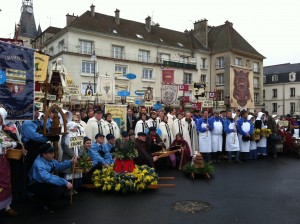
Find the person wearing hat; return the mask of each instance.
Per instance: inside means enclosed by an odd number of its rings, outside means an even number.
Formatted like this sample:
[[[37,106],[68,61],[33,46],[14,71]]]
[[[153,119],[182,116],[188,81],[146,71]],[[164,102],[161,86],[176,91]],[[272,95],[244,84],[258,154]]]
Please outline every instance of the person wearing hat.
[[[134,163],[138,165],[147,165],[150,167],[154,167],[154,162],[158,160],[158,157],[156,156],[153,157],[149,152],[148,148],[146,141],[146,135],[144,132],[140,132],[136,135],[138,135],[138,137],[135,141],[135,147],[138,153],[138,157],[135,157],[134,159]]]
[[[93,163],[93,167],[92,170],[98,169],[102,169],[102,166],[109,167],[110,164],[114,163],[114,161],[111,154],[105,146],[104,140],[105,136],[103,134],[99,133],[95,135],[95,138],[96,142],[93,142],[89,151],[89,155]]]
[[[234,114],[230,111],[227,112],[227,117],[223,123],[224,129],[225,134],[226,132],[226,139],[225,150],[227,151],[228,157],[228,162],[232,163],[232,153],[235,153],[235,161],[238,163],[240,163],[239,156],[239,150],[240,152],[239,144],[239,140],[237,136],[237,130],[235,120],[234,120],[236,115]]]
[[[22,172],[18,168],[23,168],[23,161],[11,161],[6,157],[5,150],[8,148],[20,148],[21,145],[17,142],[16,128],[15,125],[10,125],[6,124],[5,120],[7,116],[7,112],[4,108],[0,107],[0,129],[1,133],[0,140],[1,140],[0,147],[0,210],[4,209],[5,210],[4,214],[8,216],[16,216],[17,214],[16,210],[12,209],[10,205],[13,199],[16,199],[16,194],[22,187],[22,181],[15,178],[11,178],[11,175],[19,174],[19,177],[22,177]]]
[[[104,126],[103,113],[101,110],[96,110],[94,116],[95,117],[90,118],[87,122],[86,126],[85,127],[86,136],[90,138],[90,139],[94,139],[95,135],[98,133],[104,134],[104,129],[103,131]],[[95,140],[91,141],[94,142],[94,141]]]
[[[115,150],[116,140],[115,136],[111,134],[108,134],[106,135],[107,143],[105,144],[106,150],[110,152],[110,156]]]
[[[65,179],[53,174],[54,170],[59,172],[72,167],[72,165],[78,161],[75,155],[71,160],[67,160],[62,162],[58,162],[58,161],[54,159],[54,148],[48,143],[40,145],[39,150],[40,154],[35,160],[28,174],[29,180],[29,191],[33,193],[37,198],[41,199],[43,204],[43,208],[49,213],[53,213],[52,206],[54,201],[58,200],[61,196],[66,194],[67,190],[71,190],[73,187],[73,185]]]
[[[129,140],[134,142],[136,138],[135,136],[135,132],[132,130],[128,132]]]
[[[246,110],[242,110],[240,113],[240,117],[237,122],[237,130],[239,139],[240,149],[242,161],[246,162],[248,160],[250,149],[250,144],[251,136],[254,130],[254,126],[252,122],[247,119],[248,115],[248,113]]]
[[[257,143],[257,154],[259,157],[266,158],[267,156],[267,138],[265,136],[261,136],[260,140]],[[258,115],[254,124],[255,128],[261,130],[263,128],[267,128],[267,124],[265,119],[266,117],[265,113],[261,112],[258,112]]]
[[[214,162],[220,162],[222,149],[223,139],[223,120],[220,118],[219,113],[218,111],[214,111],[214,117],[213,115],[210,119],[213,126],[213,130],[211,132],[212,151],[212,158]]]
[[[193,115],[193,117],[192,117],[195,123],[197,123],[198,120],[201,119],[200,110],[194,110]]]
[[[108,134],[112,134],[116,139],[120,138],[120,130],[117,123],[112,119],[112,114],[110,113],[106,113],[105,116],[105,118],[103,130],[103,134],[106,136]]]
[[[155,152],[163,150],[161,149],[166,149],[166,147],[163,141],[159,135],[158,136],[156,127],[153,126],[149,128],[149,131],[146,138],[146,143],[149,147],[150,153],[154,153]]]
[[[122,138],[121,139],[117,139],[116,142],[115,146],[116,150],[122,149],[126,149],[129,141],[129,135],[127,131],[125,131],[121,133]],[[134,136],[134,133],[133,134]]]

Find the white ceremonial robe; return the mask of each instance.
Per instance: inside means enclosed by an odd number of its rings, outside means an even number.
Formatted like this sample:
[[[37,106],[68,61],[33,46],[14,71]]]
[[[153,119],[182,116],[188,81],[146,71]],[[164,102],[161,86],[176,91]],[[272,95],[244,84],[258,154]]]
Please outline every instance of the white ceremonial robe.
[[[210,153],[212,152],[211,145],[211,133],[208,129],[207,131],[203,132],[205,133],[199,132],[199,149],[200,153]],[[202,128],[206,128],[207,124],[206,123],[202,123],[201,126]]]
[[[168,120],[168,124],[171,129],[172,129],[173,123],[176,118],[175,114],[174,116],[169,113],[167,114]]]
[[[188,130],[188,126],[186,121],[182,119],[181,120],[177,119],[173,122],[173,126],[171,130],[174,137],[174,139],[177,133],[181,133],[183,135],[183,139],[188,142],[188,143],[190,147],[190,138]]]
[[[166,149],[170,149],[169,148],[172,143],[174,139],[174,137],[170,128],[169,125],[164,122],[161,122],[159,125],[159,127],[162,133],[162,139],[166,147]]]
[[[249,152],[250,148],[250,141],[246,141],[246,142],[242,140],[242,135],[240,134],[238,134],[240,147],[240,152]],[[241,127],[241,128],[245,133],[249,133],[250,129],[250,123],[248,122],[243,122],[243,123]]]
[[[137,139],[138,135],[136,135],[140,132],[143,132],[147,134],[148,133],[148,129],[149,129],[146,120],[145,122],[141,120],[140,120],[136,123],[135,132],[135,136]]]
[[[120,130],[116,122],[112,120],[111,122],[104,121],[103,131],[103,135],[112,134],[116,139],[120,138]],[[105,142],[107,142],[106,138],[105,137]]]
[[[86,134],[86,136],[90,138],[92,142],[95,142],[95,135],[99,133],[105,134],[104,133],[103,129],[104,125],[104,121],[102,118],[99,122],[95,117],[89,119],[84,129]]]
[[[154,119],[150,118],[146,121],[148,128],[155,126],[154,127],[158,128],[158,124],[157,120],[152,120]]]
[[[239,140],[237,136],[237,133],[232,132],[228,134],[226,134],[226,145],[225,150],[228,151],[240,151],[239,144]],[[235,129],[235,123],[230,123],[229,125],[229,129]]]
[[[258,143],[257,142],[257,147],[267,147],[267,138],[265,137],[261,137]],[[263,123],[261,128],[265,128],[265,126]]]
[[[189,136],[190,137],[189,140],[191,140],[186,142],[190,145],[189,146],[191,151],[191,155],[194,155],[195,151],[198,151],[199,147],[199,143],[197,130],[195,122],[192,119],[190,123],[185,120],[185,118],[181,119],[186,122],[188,130]]]
[[[223,125],[221,121],[216,121],[212,124],[214,125],[214,129],[211,132],[211,138],[212,148],[212,152],[220,152],[222,151],[223,135]]]

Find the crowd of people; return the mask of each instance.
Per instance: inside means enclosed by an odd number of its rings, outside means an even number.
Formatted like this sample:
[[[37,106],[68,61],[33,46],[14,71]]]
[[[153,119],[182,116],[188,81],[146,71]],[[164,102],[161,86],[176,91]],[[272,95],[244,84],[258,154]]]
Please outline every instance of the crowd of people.
[[[63,110],[68,134],[60,136],[48,136],[43,134],[43,128],[50,129],[53,122],[51,114],[45,124],[43,116],[38,107],[35,107],[34,119],[18,123],[6,122],[7,111],[0,107],[0,129],[1,133],[0,144],[0,208],[6,215],[13,216],[17,215],[17,211],[10,207],[12,202],[17,202],[30,197],[35,197],[39,199],[45,211],[52,213],[52,202],[62,197],[68,198],[72,195],[77,194],[82,184],[91,183],[91,178],[94,171],[115,163],[114,151],[130,141],[134,143],[138,155],[133,161],[138,165],[147,165],[156,169],[173,168],[177,169],[191,160],[197,152],[201,153],[205,162],[219,162],[223,159],[230,163],[234,162],[239,163],[270,156],[276,158],[277,154],[274,145],[276,140],[286,140],[285,151],[290,151],[292,147],[292,137],[299,138],[299,123],[289,115],[280,119],[288,121],[288,126],[279,126],[278,117],[269,115],[267,111],[261,111],[257,109],[252,113],[245,110],[211,111],[206,110],[202,111],[185,112],[174,109],[150,111],[144,107],[140,107],[138,112],[131,108],[127,108],[127,120],[125,130],[121,130],[110,113],[104,113],[102,109],[95,109],[91,104],[87,109]],[[73,173],[74,166],[84,155],[88,155],[93,163],[92,168],[83,173]],[[26,152],[25,160],[8,160],[5,154],[7,148],[21,149],[24,145]],[[268,127],[272,133],[268,136],[262,136],[258,139],[253,138],[254,132]],[[70,147],[70,139],[77,136],[84,136],[82,145]],[[167,157],[160,158],[154,153],[164,151],[176,150],[176,152]],[[59,153],[58,160],[55,159],[53,142],[59,142]],[[63,127],[63,119],[61,118],[60,122]]]

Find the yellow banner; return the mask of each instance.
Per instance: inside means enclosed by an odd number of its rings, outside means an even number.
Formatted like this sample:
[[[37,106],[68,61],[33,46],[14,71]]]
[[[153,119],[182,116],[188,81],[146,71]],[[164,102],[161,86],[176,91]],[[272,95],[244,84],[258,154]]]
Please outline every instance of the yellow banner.
[[[126,126],[127,118],[127,105],[105,105],[105,113],[111,113],[112,115],[113,120],[117,123],[121,131],[126,131],[127,125]]]
[[[44,82],[46,80],[47,74],[48,64],[49,60],[49,56],[35,52],[35,81]]]

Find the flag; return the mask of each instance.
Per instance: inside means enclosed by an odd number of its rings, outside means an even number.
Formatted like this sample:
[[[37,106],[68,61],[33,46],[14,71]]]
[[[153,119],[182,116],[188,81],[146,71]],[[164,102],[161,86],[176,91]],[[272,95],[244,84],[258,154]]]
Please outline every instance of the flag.
[[[49,56],[35,52],[35,81],[42,82],[44,82],[46,80],[48,67],[49,57]]]

